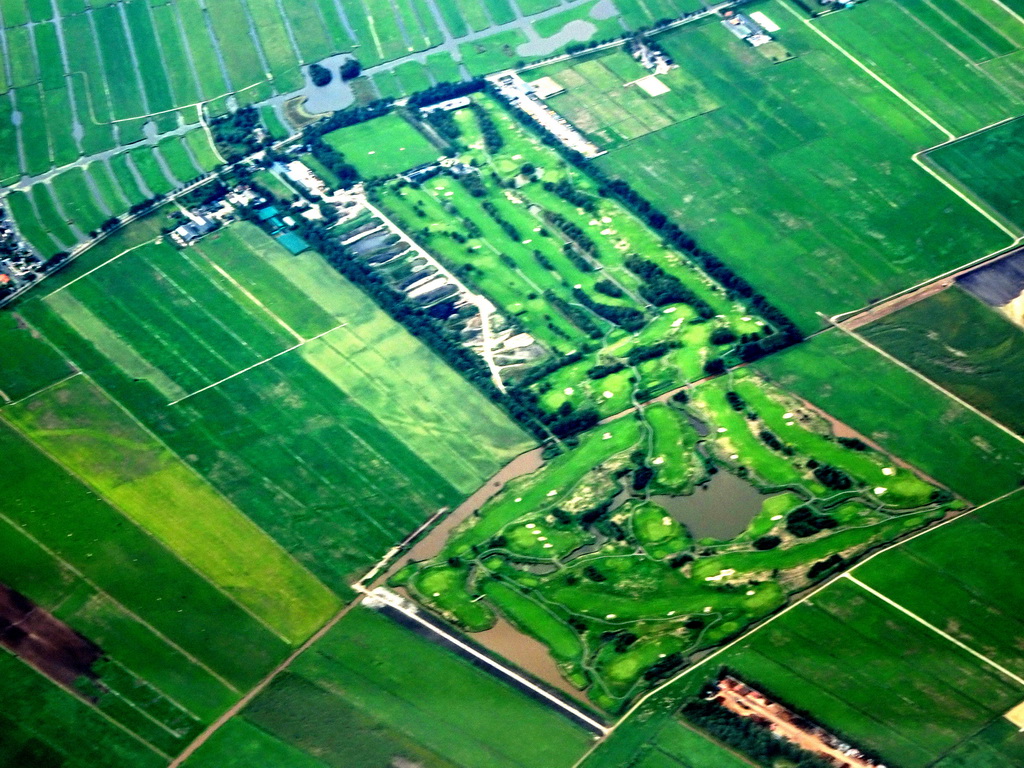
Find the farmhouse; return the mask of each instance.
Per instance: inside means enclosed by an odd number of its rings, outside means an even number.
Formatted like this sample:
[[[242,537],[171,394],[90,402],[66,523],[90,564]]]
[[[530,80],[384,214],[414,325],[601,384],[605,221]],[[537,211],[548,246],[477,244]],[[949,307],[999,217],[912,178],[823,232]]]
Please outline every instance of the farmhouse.
[[[771,37],[763,27],[747,15],[730,11],[726,11],[723,15],[722,23],[735,35],[755,47],[760,46],[772,41]]]

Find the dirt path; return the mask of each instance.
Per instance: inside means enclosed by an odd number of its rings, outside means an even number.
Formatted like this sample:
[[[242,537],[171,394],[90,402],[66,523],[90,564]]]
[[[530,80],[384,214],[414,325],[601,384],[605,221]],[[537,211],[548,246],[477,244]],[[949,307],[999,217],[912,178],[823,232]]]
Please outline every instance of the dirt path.
[[[334,627],[350,611],[362,602],[362,594],[337,613],[323,626],[270,672],[235,704],[221,715],[198,736],[169,764],[168,768],[178,768],[217,731],[232,718],[238,714],[280,674],[284,671],[302,654]]]

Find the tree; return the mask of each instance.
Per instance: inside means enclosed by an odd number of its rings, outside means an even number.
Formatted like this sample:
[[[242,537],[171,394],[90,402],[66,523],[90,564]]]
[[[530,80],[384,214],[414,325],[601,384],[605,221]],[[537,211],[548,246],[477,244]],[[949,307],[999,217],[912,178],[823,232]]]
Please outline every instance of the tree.
[[[330,70],[319,64],[315,63],[309,66],[310,77],[314,85],[318,87],[323,87],[329,84],[332,80],[333,76]]]
[[[351,58],[342,64],[339,71],[342,80],[346,81],[351,80],[359,76],[362,71],[361,65],[357,59]]]

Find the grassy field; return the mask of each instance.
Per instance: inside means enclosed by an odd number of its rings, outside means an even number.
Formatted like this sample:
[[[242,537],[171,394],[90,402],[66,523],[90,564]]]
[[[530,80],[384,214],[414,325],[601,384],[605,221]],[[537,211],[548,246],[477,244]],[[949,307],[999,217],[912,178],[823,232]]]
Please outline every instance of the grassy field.
[[[345,155],[347,161],[354,165],[364,178],[387,177],[437,159],[441,153],[418,131],[398,114],[392,113],[374,121],[343,128],[325,135],[324,140],[332,147]]]
[[[289,645],[226,593],[47,456],[3,423],[0,427],[0,440],[11,476],[0,530],[5,556],[0,575],[4,581],[98,643],[108,657],[148,682],[159,695],[149,694],[154,704],[166,696],[204,722],[209,722],[246,687],[252,685],[288,652]],[[137,724],[137,715],[121,711],[111,717],[169,751],[168,747],[149,734],[153,722]],[[179,749],[195,733],[179,732]],[[157,736],[164,740],[174,729]]]
[[[622,49],[615,49],[609,53],[602,53],[532,70],[526,76],[530,81],[549,76],[565,89],[565,93],[549,98],[548,104],[603,147],[611,148],[698,115],[716,109],[718,105],[697,79],[680,67],[654,79],[671,90],[656,96],[650,95],[635,82],[651,74]]]
[[[872,342],[1018,433],[1024,432],[1024,419],[1018,406],[1019,381],[1024,368],[1024,337],[1019,328],[999,312],[958,288],[952,288],[877,321],[860,332]]]
[[[84,376],[79,376],[3,410],[2,417],[58,462],[101,494],[103,498],[150,533],[292,645],[313,633],[339,605],[337,599],[270,539]]]
[[[1020,170],[1024,154],[1024,121],[1015,119],[959,141],[942,146],[927,153],[926,159],[959,181],[1006,220],[1019,227],[1024,227],[1024,178]]]
[[[834,14],[815,22],[816,26],[934,117],[955,134],[959,135],[1019,113],[1023,103],[1024,71],[1020,68],[1024,58],[1024,31],[1020,22],[1005,5],[974,0],[946,0],[936,3],[919,0],[909,0],[901,3],[867,3],[855,13]],[[889,34],[898,28],[899,35]]]
[[[805,398],[974,503],[986,501],[1016,488],[1024,471],[1024,448],[1020,443],[854,339],[838,332],[830,332],[759,363],[758,369],[773,381]],[[941,440],[922,440],[919,436],[933,433],[941,425]],[[985,471],[978,473],[979,461],[984,463]]]
[[[475,768],[484,765],[500,768],[569,767],[584,751],[590,737],[549,708],[512,689],[426,639],[362,607],[349,615],[297,661],[288,674],[279,678],[234,721],[189,760],[189,768],[245,766],[247,754],[275,755],[275,765],[300,768],[325,765],[340,768],[377,768],[401,757],[429,768]]]
[[[330,586],[344,591],[346,580],[433,511],[454,503],[530,443],[506,418],[313,254],[293,257],[253,227],[239,225],[205,241],[201,247],[180,253],[165,245],[145,245],[42,300],[24,306],[33,323],[96,379],[98,383],[231,501]],[[404,370],[402,377],[381,377],[381,370]],[[253,474],[265,479],[258,485],[247,481]]]
[[[722,258],[805,329],[818,328],[817,310],[828,314],[856,308],[924,278],[1007,245],[1007,236],[911,162],[911,154],[947,138],[796,19],[783,2],[757,5],[784,29],[776,35],[797,57],[775,65],[738,40],[715,22],[659,35],[659,43],[720,107],[711,113],[670,126],[625,145],[596,160],[606,171],[622,176],[695,236],[702,246]],[[875,3],[827,19],[860,18],[895,4]]]

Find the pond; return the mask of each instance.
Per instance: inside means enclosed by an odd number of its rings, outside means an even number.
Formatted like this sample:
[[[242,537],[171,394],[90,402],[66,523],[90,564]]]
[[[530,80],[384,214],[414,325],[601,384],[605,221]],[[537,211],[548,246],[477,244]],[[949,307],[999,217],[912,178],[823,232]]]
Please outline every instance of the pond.
[[[649,500],[664,508],[671,517],[687,527],[694,539],[712,538],[723,540],[731,539],[743,532],[753,518],[757,515],[768,496],[761,493],[750,483],[728,472],[720,470],[711,476],[710,481],[699,487],[690,496],[668,496],[658,495],[650,496]]]

